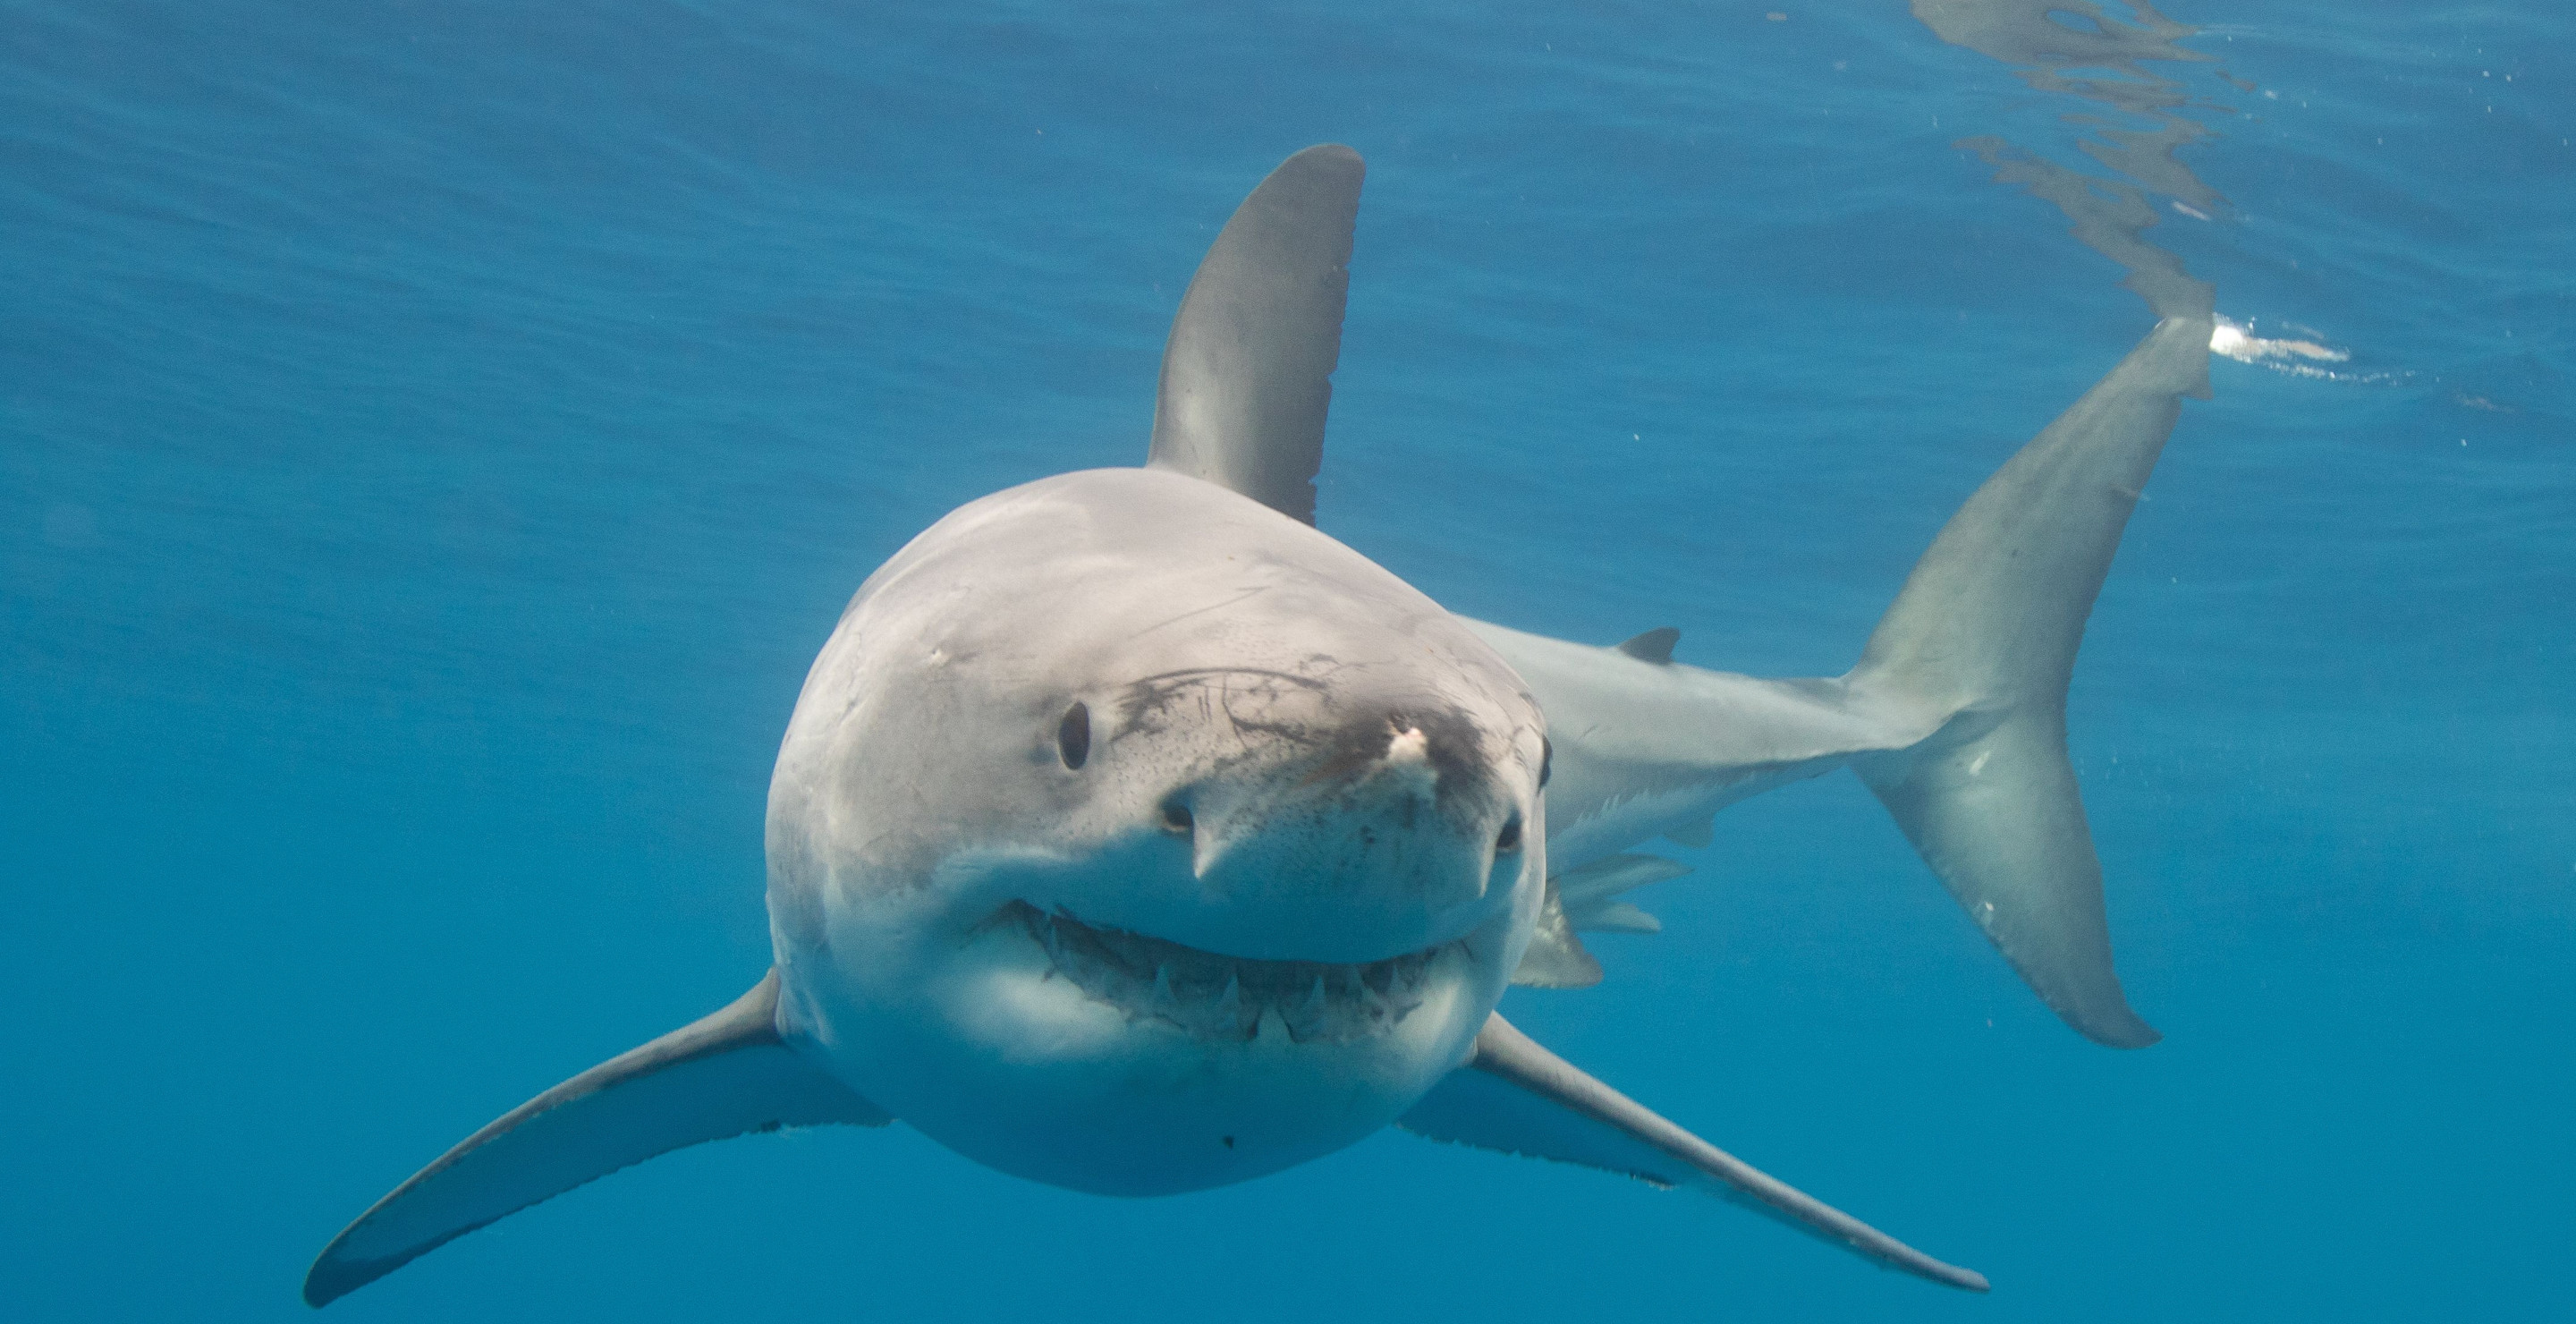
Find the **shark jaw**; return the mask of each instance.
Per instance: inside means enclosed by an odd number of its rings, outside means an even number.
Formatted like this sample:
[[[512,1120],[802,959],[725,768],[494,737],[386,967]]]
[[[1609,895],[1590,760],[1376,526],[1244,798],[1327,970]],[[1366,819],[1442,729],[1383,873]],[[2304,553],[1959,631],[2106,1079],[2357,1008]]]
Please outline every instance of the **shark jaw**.
[[[1542,889],[1523,874],[1464,933],[1429,946],[1359,962],[1238,958],[1016,899],[982,911],[974,922],[914,926],[838,925],[827,978],[810,979],[782,966],[791,987],[800,986],[808,1048],[839,1078],[934,1140],[988,1167],[1060,1187],[1128,1197],[1175,1194],[1245,1181],[1337,1151],[1394,1121],[1467,1056],[1526,941]]]
[[[1087,924],[1062,911],[1051,914],[1017,900],[995,915],[995,923],[1021,926],[1052,960],[1051,978],[1061,978],[1132,1021],[1153,1020],[1203,1040],[1245,1042],[1270,1032],[1296,1043],[1341,1044],[1387,1033],[1422,1005],[1449,973],[1441,963],[1476,959],[1465,938],[1374,962],[1346,963],[1232,957],[1125,930]]]

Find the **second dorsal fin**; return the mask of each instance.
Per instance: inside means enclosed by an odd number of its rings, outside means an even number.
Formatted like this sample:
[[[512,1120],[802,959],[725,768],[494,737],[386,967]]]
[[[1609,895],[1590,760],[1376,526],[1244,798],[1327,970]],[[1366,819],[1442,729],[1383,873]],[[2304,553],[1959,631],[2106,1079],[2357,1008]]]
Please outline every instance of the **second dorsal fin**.
[[[1615,646],[1617,650],[1633,658],[1660,665],[1669,665],[1673,660],[1672,653],[1680,635],[1679,628],[1667,626],[1645,631]]]
[[[1290,156],[1249,195],[1216,239],[1188,287],[1166,345],[1148,465],[1212,481],[1311,525],[1334,367],[1338,357],[1357,207],[1366,167],[1351,147],[1324,143]]]

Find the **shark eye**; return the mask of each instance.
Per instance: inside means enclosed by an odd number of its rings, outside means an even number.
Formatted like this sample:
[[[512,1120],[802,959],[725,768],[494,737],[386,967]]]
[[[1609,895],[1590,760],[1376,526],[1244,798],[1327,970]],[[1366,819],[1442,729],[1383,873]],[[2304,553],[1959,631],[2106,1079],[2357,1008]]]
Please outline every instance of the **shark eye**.
[[[1070,706],[1060,721],[1056,734],[1061,760],[1068,770],[1080,770],[1086,763],[1091,741],[1089,712],[1086,705],[1078,701]]]
[[[1190,809],[1175,799],[1166,803],[1160,811],[1164,828],[1177,835],[1185,835],[1194,831],[1194,817]]]
[[[1519,815],[1515,814],[1505,824],[1498,835],[1495,846],[1497,854],[1508,854],[1519,849],[1522,842],[1522,821]]]
[[[1538,776],[1538,788],[1542,790],[1547,786],[1552,769],[1552,743],[1543,735],[1542,740],[1542,758]]]

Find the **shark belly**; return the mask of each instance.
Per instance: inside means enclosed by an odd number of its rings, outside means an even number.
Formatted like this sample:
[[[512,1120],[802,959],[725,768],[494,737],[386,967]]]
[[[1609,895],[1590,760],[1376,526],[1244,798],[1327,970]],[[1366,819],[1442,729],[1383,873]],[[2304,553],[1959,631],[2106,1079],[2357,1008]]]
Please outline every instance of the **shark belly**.
[[[1305,1029],[1363,1000],[1357,972],[1331,973],[1322,999],[1268,988],[1255,999],[1195,980],[1149,1004],[1085,988],[1023,926],[991,925],[961,945],[941,941],[936,974],[899,984],[848,977],[849,967],[835,961],[799,992],[814,1019],[808,1055],[933,1140],[987,1167],[1051,1185],[1118,1197],[1168,1195],[1247,1181],[1341,1149],[1396,1120],[1464,1058],[1504,984],[1499,960],[1479,963],[1454,944],[1432,957],[1410,986],[1391,990],[1403,1007],[1357,1032]],[[835,925],[842,951],[884,952],[886,935],[854,916]]]

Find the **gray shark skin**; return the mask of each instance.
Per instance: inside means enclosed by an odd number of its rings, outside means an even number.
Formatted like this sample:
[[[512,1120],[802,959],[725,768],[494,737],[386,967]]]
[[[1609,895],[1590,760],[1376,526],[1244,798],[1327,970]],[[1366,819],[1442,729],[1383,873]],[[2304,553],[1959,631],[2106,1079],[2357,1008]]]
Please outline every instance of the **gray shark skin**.
[[[905,1123],[975,1161],[1037,1181],[1114,1195],[1166,1195],[1255,1178],[1339,1149],[1383,1127],[1706,1190],[1891,1268],[1978,1292],[1986,1279],[1923,1254],[1739,1161],[1533,1043],[1494,1011],[1510,982],[1579,987],[1602,977],[1579,932],[1659,927],[1621,894],[1686,870],[1631,849],[1658,836],[1704,841],[1715,810],[1782,783],[1851,765],[1982,929],[2070,1026],[2106,1045],[2153,1043],[2114,975],[2096,863],[2064,748],[2063,692],[2090,603],[2184,395],[2203,391],[2208,321],[2171,318],[1972,497],[1923,559],[1848,675],[1773,681],[1676,664],[1670,629],[1595,648],[1459,618],[1312,524],[1363,164],[1330,144],[1293,155],[1241,205],[1185,294],[1167,350],[1147,466],[1048,477],[968,503],[917,537],[862,584],[810,672],[781,746],[765,828],[774,967],[733,1006],[579,1074],[480,1130],[362,1214],[320,1254],[303,1292],[318,1307],[473,1229],[632,1163],[690,1144],[788,1126]]]
[[[1515,967],[1544,885],[1539,707],[1493,649],[1423,595],[1313,528],[1200,480],[1149,468],[1068,473],[971,502],[924,533],[869,580],[823,651],[787,730],[769,806],[770,901],[787,1037],[820,1045],[850,1088],[967,1156],[1021,1176],[1106,1194],[1157,1195],[1243,1180],[1337,1149],[1394,1120],[1464,1055]],[[1063,732],[1078,703],[1088,747],[1072,759]]]

